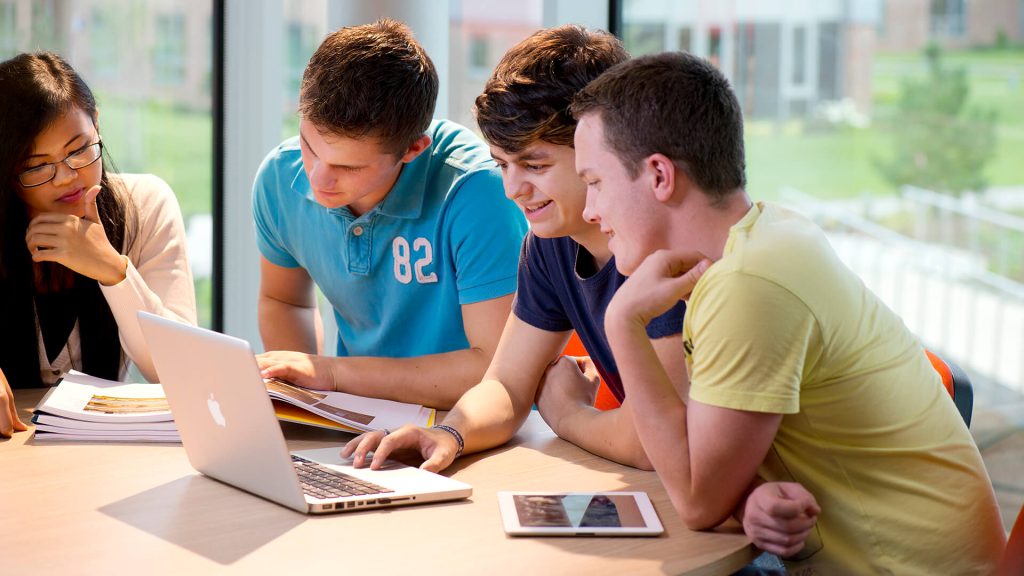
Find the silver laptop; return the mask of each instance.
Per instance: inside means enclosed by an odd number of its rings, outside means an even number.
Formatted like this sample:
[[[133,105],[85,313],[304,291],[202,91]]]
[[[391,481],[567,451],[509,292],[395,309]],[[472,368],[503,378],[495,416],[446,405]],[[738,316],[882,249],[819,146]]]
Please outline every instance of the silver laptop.
[[[145,312],[138,312],[138,318],[191,465],[205,475],[303,513],[319,514],[468,498],[473,491],[470,485],[436,474],[390,461],[381,470],[357,469],[339,455],[341,447],[289,452],[250,346],[244,340],[162,318]]]

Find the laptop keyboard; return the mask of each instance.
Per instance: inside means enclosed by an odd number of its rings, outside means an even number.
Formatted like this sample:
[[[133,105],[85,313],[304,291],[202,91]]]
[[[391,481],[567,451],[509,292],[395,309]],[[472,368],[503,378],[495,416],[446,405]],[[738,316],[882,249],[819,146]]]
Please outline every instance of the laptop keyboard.
[[[322,499],[329,499],[339,497],[391,493],[392,490],[331,469],[293,454],[292,458],[294,467],[299,477],[300,483],[305,493],[314,497]]]

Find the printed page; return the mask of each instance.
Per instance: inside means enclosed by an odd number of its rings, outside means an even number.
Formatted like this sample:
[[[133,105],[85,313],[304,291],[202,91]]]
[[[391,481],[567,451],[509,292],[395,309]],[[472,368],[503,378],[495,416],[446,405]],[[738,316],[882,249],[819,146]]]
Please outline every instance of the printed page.
[[[163,389],[159,384],[139,384],[110,381],[72,371],[67,374],[58,386],[52,389],[35,408],[36,413],[45,413],[82,421],[116,423],[172,422],[173,420]]]
[[[295,405],[273,398],[272,402],[277,418],[282,421],[320,427],[333,430],[349,433],[359,434],[363,431],[347,425],[333,421]]]
[[[292,404],[334,422],[346,425],[360,431],[367,431],[383,429],[394,429],[408,423],[423,426],[431,425],[434,419],[435,410],[418,405],[358,396],[345,393],[314,390],[298,387],[279,379],[268,379],[266,383],[269,394],[274,399]]]

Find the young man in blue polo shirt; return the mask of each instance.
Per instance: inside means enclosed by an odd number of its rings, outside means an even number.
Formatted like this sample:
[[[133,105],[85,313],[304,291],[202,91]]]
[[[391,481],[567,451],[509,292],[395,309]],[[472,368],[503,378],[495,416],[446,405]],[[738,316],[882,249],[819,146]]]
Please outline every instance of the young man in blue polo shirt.
[[[258,320],[266,352],[257,358],[265,377],[280,377],[306,387],[341,391],[447,408],[480,378],[490,361],[509,312],[516,281],[517,253],[527,226],[513,203],[504,197],[500,177],[483,143],[467,129],[447,121],[431,121],[439,84],[432,62],[404,25],[386,19],[372,24],[341,29],[329,35],[313,55],[305,71],[300,96],[300,134],[273,149],[260,167],[254,184],[253,207],[262,265]],[[332,304],[339,331],[336,356],[322,355],[322,330],[317,313],[314,283]]]
[[[380,430],[352,440],[345,450],[361,466],[370,450],[376,450],[371,466],[378,465],[396,448],[417,448],[426,460],[423,467],[435,471],[448,467],[461,453],[480,451],[507,442],[524,422],[535,399],[542,417],[559,436],[599,456],[639,468],[653,469],[637,437],[619,374],[604,331],[605,308],[626,277],[618,272],[609,244],[600,228],[583,220],[586,187],[576,174],[573,144],[576,122],[566,111],[575,94],[605,70],[629,57],[615,36],[570,25],[537,32],[505,53],[475,104],[477,120],[502,171],[506,194],[518,204],[532,225],[520,255],[518,290],[511,315],[485,379],[462,396],[438,430],[406,426],[385,436]],[[773,485],[757,489],[745,529],[760,547],[783,555],[798,551],[815,520],[804,511],[814,507],[814,498],[797,484]],[[647,325],[646,334],[680,398],[686,398],[688,383],[681,335],[685,306],[682,301]],[[595,368],[623,407],[603,412],[593,409],[595,383],[588,368]],[[591,356],[581,367],[575,359],[558,357],[574,328]]]

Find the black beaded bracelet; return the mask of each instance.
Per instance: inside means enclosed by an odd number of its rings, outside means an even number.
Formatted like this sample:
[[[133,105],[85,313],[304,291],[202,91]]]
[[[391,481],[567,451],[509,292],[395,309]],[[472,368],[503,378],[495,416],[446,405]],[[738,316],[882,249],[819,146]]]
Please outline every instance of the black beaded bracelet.
[[[455,458],[460,457],[464,449],[464,440],[461,434],[453,427],[443,424],[433,425],[432,428],[446,431],[456,439],[458,445],[458,449],[455,455]]]

